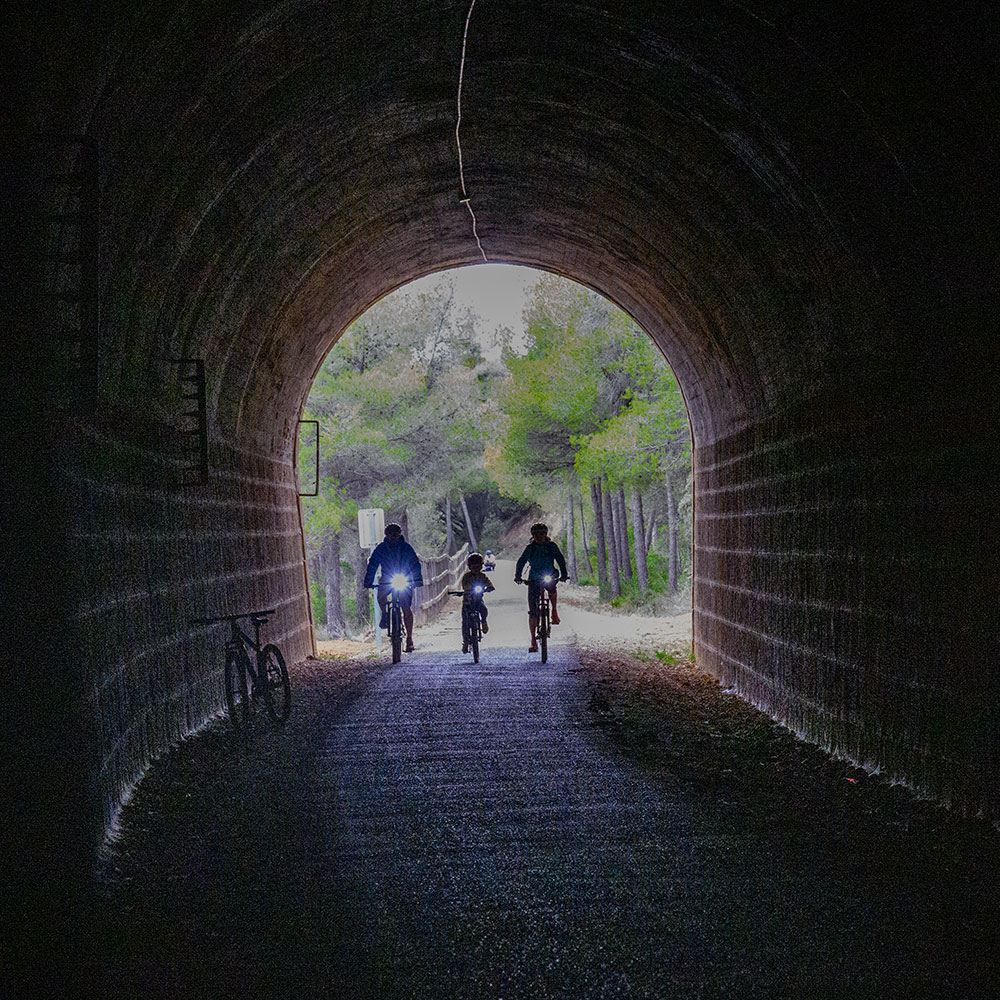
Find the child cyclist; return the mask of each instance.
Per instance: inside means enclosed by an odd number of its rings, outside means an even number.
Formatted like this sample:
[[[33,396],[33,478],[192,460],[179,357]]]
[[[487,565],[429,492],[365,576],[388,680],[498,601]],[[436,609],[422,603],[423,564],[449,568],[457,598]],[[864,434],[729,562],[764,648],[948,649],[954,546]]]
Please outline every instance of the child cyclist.
[[[484,559],[480,554],[475,552],[470,554],[467,560],[468,571],[461,577],[460,585],[463,592],[463,605],[468,605],[477,601],[482,625],[482,630],[485,635],[488,631],[487,616],[488,612],[485,603],[480,595],[492,591],[496,588],[483,572]],[[468,653],[468,638],[463,628],[463,636],[462,653]],[[479,598],[473,593],[476,586],[482,587]]]
[[[522,570],[528,564],[528,617],[530,637],[529,652],[537,652],[538,601],[540,590],[543,586],[550,592],[551,622],[554,626],[561,623],[557,613],[556,564],[560,567],[559,580],[566,581],[568,577],[565,559],[557,544],[548,537],[546,524],[539,522],[531,526],[531,542],[527,545],[516,563],[515,572],[515,583],[523,583]]]

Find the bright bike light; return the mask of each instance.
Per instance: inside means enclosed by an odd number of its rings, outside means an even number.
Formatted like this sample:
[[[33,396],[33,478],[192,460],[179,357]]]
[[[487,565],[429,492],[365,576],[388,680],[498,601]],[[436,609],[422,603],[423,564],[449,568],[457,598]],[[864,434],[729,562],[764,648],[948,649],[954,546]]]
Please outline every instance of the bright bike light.
[[[394,591],[403,591],[409,588],[409,578],[403,574],[396,574],[392,576],[390,583]]]
[[[483,593],[483,589],[482,585],[478,585],[473,588],[473,593],[478,594],[479,594]]]
[[[553,581],[553,577],[550,575],[545,575],[543,578],[543,582],[547,584],[551,583]]]

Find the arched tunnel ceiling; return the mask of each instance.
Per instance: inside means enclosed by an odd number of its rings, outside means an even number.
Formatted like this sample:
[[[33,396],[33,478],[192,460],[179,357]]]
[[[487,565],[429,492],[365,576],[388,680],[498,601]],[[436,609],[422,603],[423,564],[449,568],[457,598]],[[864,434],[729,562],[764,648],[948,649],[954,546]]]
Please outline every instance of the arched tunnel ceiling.
[[[544,267],[583,281],[614,299],[647,328],[671,362],[688,398],[696,440],[712,440],[809,393],[836,368],[869,369],[891,350],[884,290],[867,262],[872,234],[893,232],[887,214],[913,211],[902,173],[815,56],[768,20],[731,5],[499,3],[480,0],[471,16],[464,74],[461,135],[466,185],[488,259]],[[459,64],[468,3],[262,4],[252,16],[190,8],[120,27],[124,46],[105,82],[92,127],[117,158],[105,162],[104,187],[116,195],[105,229],[105,273],[115,275],[105,292],[121,353],[155,386],[166,384],[169,356],[204,356],[212,383],[217,432],[287,455],[299,406],[321,357],[348,322],[390,289],[436,269],[482,260],[461,195],[455,132]],[[882,235],[881,259],[922,249],[895,247]],[[131,373],[107,390],[129,396]],[[881,214],[882,226],[858,218],[863,208]]]

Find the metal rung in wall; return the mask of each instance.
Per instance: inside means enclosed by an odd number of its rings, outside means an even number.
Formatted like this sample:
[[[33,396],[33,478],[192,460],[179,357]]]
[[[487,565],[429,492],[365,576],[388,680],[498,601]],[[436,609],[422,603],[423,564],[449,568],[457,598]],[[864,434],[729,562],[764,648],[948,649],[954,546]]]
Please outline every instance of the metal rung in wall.
[[[202,359],[183,358],[174,360],[180,370],[181,397],[186,405],[181,414],[183,426],[179,428],[184,440],[183,455],[186,462],[182,468],[183,484],[189,486],[207,483],[209,478],[207,408],[205,365]]]
[[[98,381],[100,311],[99,292],[100,266],[100,180],[97,143],[89,136],[41,136],[39,142],[53,148],[76,147],[73,168],[47,177],[54,202],[75,202],[78,207],[67,207],[44,215],[42,221],[52,228],[38,257],[41,264],[49,270],[50,299],[57,311],[60,306],[74,307],[64,311],[65,321],[54,335],[58,341],[73,345],[76,374],[75,392],[70,395],[81,409],[91,409],[96,401]]]

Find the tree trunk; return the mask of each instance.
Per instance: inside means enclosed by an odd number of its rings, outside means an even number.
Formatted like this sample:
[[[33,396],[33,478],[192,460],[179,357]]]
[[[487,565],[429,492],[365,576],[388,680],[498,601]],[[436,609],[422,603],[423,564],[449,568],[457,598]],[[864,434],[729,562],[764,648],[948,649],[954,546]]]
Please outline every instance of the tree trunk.
[[[618,515],[615,492],[605,481],[604,503],[607,514],[605,522],[605,530],[610,540],[609,551],[613,548],[613,562],[619,583],[621,582],[622,569],[620,551],[620,540],[618,530]],[[612,560],[609,553],[609,577],[611,572]]]
[[[452,555],[454,551],[454,534],[452,520],[451,497],[449,493],[445,499],[445,513],[446,529],[445,550],[448,555]]]
[[[408,513],[405,508],[400,515],[398,522],[401,528],[404,539],[408,539]]]
[[[574,584],[578,583],[578,576],[576,554],[574,514],[574,494],[570,485],[567,489],[567,548],[566,553],[568,573],[570,582]]]
[[[603,515],[602,492],[600,479],[595,477],[591,481],[591,494],[595,515],[595,538],[597,569],[600,594],[602,598],[607,596],[609,588],[608,581],[607,559],[603,521]]]
[[[608,542],[608,575],[609,591],[612,599],[621,595],[621,585],[620,570],[617,551],[618,546],[614,513],[614,504],[613,491],[609,488],[605,488],[603,498],[603,522],[604,532]]]
[[[460,501],[466,524],[470,547],[470,551],[477,551],[478,547],[473,528],[466,500],[463,493],[460,493]]]
[[[628,534],[628,522],[624,488],[620,485],[614,493],[619,561],[620,569],[624,580],[631,580],[633,575],[632,570]]]
[[[364,628],[368,623],[372,614],[372,603],[371,592],[364,587],[364,578],[367,566],[367,562],[370,552],[361,548],[358,544],[355,548],[355,585],[356,607],[355,621],[358,626]]]
[[[668,472],[664,477],[666,491],[667,509],[668,544],[668,585],[670,593],[676,593],[678,589],[679,547],[679,524],[676,503]]]
[[[326,625],[332,639],[343,638],[345,634],[345,623],[342,602],[341,544],[339,532],[331,534],[324,545],[323,562],[325,574],[326,608]]]
[[[619,578],[621,577],[622,569],[619,529],[619,519],[615,491],[605,482],[605,505],[610,499],[610,525],[606,522],[605,529],[610,531],[610,537],[613,541],[616,562],[618,569]]]
[[[640,490],[633,485],[630,489],[630,494],[635,552],[636,576],[640,593],[645,594],[649,588],[649,581],[646,542],[646,535]]]
[[[648,504],[648,524],[646,525],[645,542],[645,549],[647,554],[652,551],[655,539],[656,523],[656,519],[655,510],[652,504]]]
[[[579,499],[580,507],[580,524],[582,544],[587,568],[588,575],[593,575],[593,567],[590,558],[586,522],[586,518],[583,498],[581,494]]]

